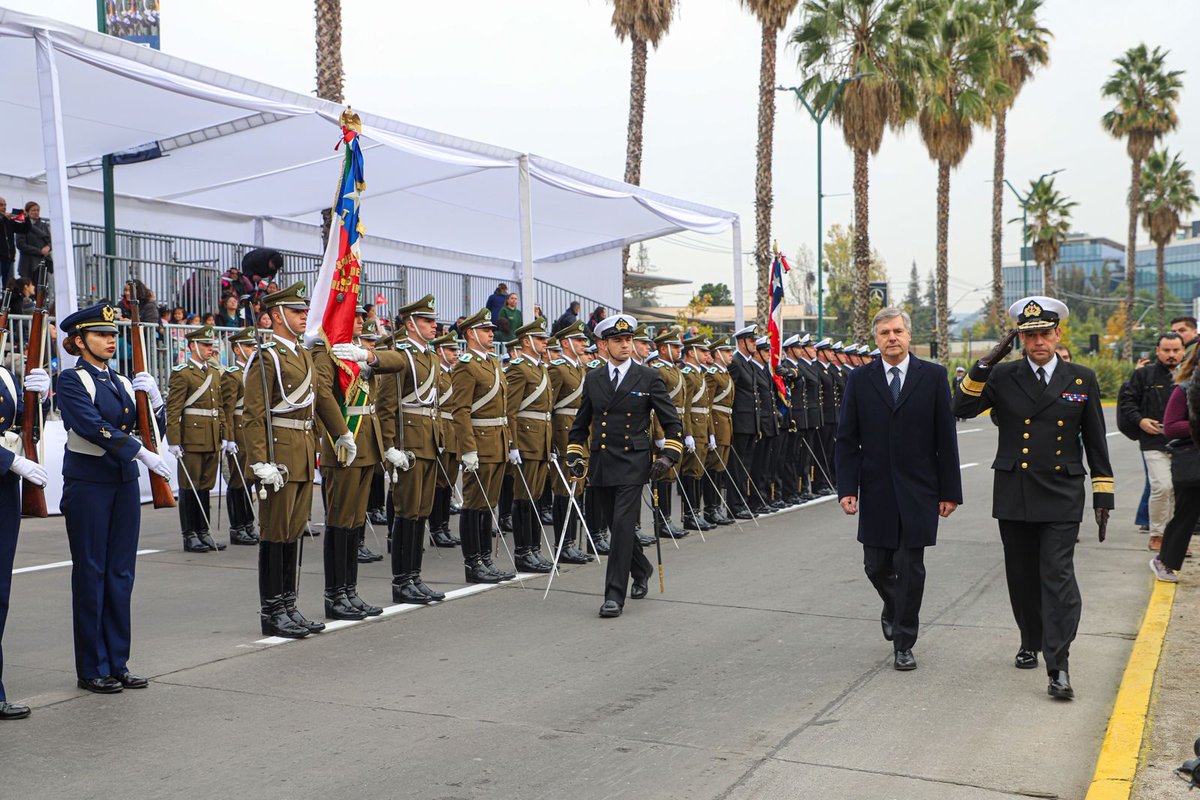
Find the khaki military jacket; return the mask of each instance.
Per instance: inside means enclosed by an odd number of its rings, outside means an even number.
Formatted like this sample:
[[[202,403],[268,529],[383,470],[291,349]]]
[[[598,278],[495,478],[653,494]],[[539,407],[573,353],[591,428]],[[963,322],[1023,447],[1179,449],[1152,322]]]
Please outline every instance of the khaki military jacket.
[[[732,379],[727,370],[715,364],[707,369],[705,377],[712,406],[711,416],[715,438],[719,446],[729,446],[732,442],[732,408],[736,389]]]
[[[320,384],[310,355],[302,346],[274,337],[251,356],[243,375],[244,393],[244,432],[248,464],[271,461],[266,432],[266,419],[269,408],[273,431],[274,463],[287,468],[287,481],[312,481],[316,452],[315,417],[319,416],[329,435],[335,438],[348,432],[332,387]],[[264,371],[266,379],[266,391],[264,395]]]
[[[510,441],[507,410],[505,380],[498,358],[492,353],[483,354],[469,350],[461,355],[452,371],[452,394],[446,409],[451,415],[460,454],[477,452],[480,463],[500,463],[506,460]]]
[[[697,443],[707,444],[709,435],[715,435],[711,412],[712,398],[708,391],[703,368],[688,364],[679,369],[684,381],[687,398],[687,419],[689,424],[687,430],[694,438]]]
[[[222,439],[228,436],[222,396],[222,370],[218,367],[203,365],[191,359],[173,368],[169,381],[166,413],[167,425],[166,436],[167,442],[181,446],[187,453],[206,453],[219,451]]]
[[[588,371],[585,365],[564,357],[551,360],[548,368],[553,398],[551,429],[552,429],[552,449],[561,456],[565,456],[569,432],[582,401],[583,381]]]
[[[411,451],[420,459],[436,459],[442,438],[442,427],[439,421],[440,404],[438,385],[440,365],[436,352],[427,345],[422,350],[420,345],[409,338],[396,340],[395,351],[377,351],[374,368],[377,373],[386,373],[385,378],[393,383],[402,416],[403,428],[398,426],[394,446]]]
[[[377,407],[379,378],[368,369],[360,370],[360,379],[365,395],[359,405],[349,406],[340,389],[337,366],[334,362],[324,341],[319,339],[310,352],[318,384],[331,395],[337,405],[346,411],[344,422],[353,416],[359,418],[355,439],[357,451],[354,461],[345,467],[357,467],[372,466],[381,462],[385,447]],[[321,468],[340,468],[344,466],[337,460],[334,444],[335,436],[330,435],[328,425],[324,425],[319,447]]]
[[[664,381],[670,401],[674,406],[683,426],[683,436],[690,435],[694,436],[688,404],[689,397],[685,385],[684,376],[678,367],[659,358],[649,364],[650,368],[654,369]],[[657,414],[653,414],[651,428],[653,440],[657,441],[665,438],[662,427],[657,418]]]
[[[442,434],[443,447],[447,452],[455,454],[459,453],[457,436],[453,423],[453,416],[447,409],[453,396],[452,371],[449,367],[439,364],[438,390],[439,394],[439,424]]]
[[[514,448],[519,450],[523,460],[547,461],[552,446],[551,413],[553,406],[553,396],[550,377],[545,359],[535,363],[526,357],[511,359],[505,374],[509,436]]]

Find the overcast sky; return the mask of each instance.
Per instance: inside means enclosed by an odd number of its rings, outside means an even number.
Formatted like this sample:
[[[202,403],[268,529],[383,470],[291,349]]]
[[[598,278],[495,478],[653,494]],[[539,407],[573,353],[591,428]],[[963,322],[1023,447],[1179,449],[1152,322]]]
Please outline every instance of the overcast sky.
[[[344,0],[343,37],[347,100],[355,106],[429,128],[544,156],[614,178],[624,176],[630,49],[612,34],[609,6],[602,0],[458,0]],[[1129,167],[1123,144],[1106,136],[1098,120],[1109,106],[1098,92],[1115,56],[1141,41],[1171,50],[1167,65],[1185,71],[1180,127],[1165,143],[1200,168],[1200,124],[1188,115],[1200,86],[1200,1],[1188,0],[1047,0],[1044,23],[1054,34],[1050,64],[1027,85],[1009,116],[1007,176],[1022,190],[1041,173],[1065,167],[1056,185],[1078,202],[1073,229],[1124,241]],[[680,0],[680,14],[660,48],[650,54],[642,184],[652,190],[741,213],[746,251],[753,247],[759,29],[736,0]],[[162,46],[166,52],[293,90],[311,92],[315,86],[313,3],[307,0],[162,0]],[[914,127],[898,137],[889,133],[871,168],[871,242],[887,263],[894,293],[902,293],[914,259],[923,277],[935,261],[936,172]],[[990,278],[990,186],[993,143],[990,131],[979,130],[970,153],[951,179],[950,301],[961,314],[979,306]],[[780,96],[776,126],[774,236],[788,254],[816,242],[815,127],[788,96]],[[663,274],[732,283],[730,238],[689,235],[649,243],[652,260]],[[831,123],[824,135],[825,193],[839,196],[851,190],[852,155]],[[95,28],[93,0],[0,0],[9,7]],[[781,38],[778,79],[789,86],[802,80],[785,33]],[[825,225],[851,222],[852,197],[825,197]],[[1005,261],[1017,261],[1020,223],[1006,227]],[[742,258],[748,291],[754,286],[752,262]],[[1020,214],[1012,195],[1006,198],[1005,219]],[[690,291],[666,291],[667,302],[683,302]]]

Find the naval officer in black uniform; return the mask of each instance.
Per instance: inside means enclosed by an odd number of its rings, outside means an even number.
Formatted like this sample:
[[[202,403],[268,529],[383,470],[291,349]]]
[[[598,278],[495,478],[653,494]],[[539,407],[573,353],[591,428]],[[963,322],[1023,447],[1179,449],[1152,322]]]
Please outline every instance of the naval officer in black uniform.
[[[584,379],[581,404],[569,434],[566,462],[573,476],[588,475],[594,501],[601,505],[604,518],[610,520],[611,550],[607,567],[605,599],[599,613],[600,617],[617,617],[621,615],[632,568],[633,584],[630,596],[636,600],[645,597],[653,570],[634,534],[643,488],[650,480],[661,480],[680,459],[683,449],[683,427],[659,372],[631,361],[632,337],[638,322],[628,315],[617,314],[596,325],[595,334],[607,342],[610,363],[592,371]],[[653,410],[665,436],[661,455],[651,463],[650,415]]]
[[[999,430],[997,455],[992,465],[994,472],[993,516],[998,520],[1004,548],[1007,581],[1012,609],[1021,633],[1021,644],[1014,663],[1019,669],[1037,668],[1039,649],[1043,652],[1049,677],[1048,694],[1061,700],[1075,697],[1068,676],[1068,650],[1076,634],[1081,612],[1081,597],[1074,573],[1073,556],[1085,501],[1083,458],[1086,454],[1091,473],[1094,514],[1103,543],[1110,510],[1114,507],[1114,485],[1108,453],[1099,385],[1092,369],[1058,359],[1056,351],[1061,335],[1057,325],[1069,315],[1066,305],[1050,297],[1034,296],[1016,302],[1008,312],[1017,321],[1016,329],[974,366],[956,390],[954,416],[973,417],[988,409]],[[1027,357],[999,365],[1019,335]]]

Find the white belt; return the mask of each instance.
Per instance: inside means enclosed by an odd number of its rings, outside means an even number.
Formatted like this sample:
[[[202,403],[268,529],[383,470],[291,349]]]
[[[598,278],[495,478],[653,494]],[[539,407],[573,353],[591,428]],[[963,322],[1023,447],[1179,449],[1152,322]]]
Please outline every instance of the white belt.
[[[288,429],[304,431],[309,431],[313,429],[313,421],[310,419],[304,420],[300,420],[289,418],[281,418],[272,416],[272,426]]]
[[[549,422],[552,416],[550,412],[526,411],[518,411],[515,416],[519,418],[539,420],[540,421]]]
[[[718,411],[725,414],[732,414],[732,408],[728,406],[718,405],[713,404],[712,409],[714,411]]]
[[[473,427],[479,427],[483,428],[490,427],[502,427],[508,424],[507,418],[479,418],[481,419],[472,418],[471,423]]]
[[[219,417],[219,410],[215,408],[209,409],[185,408],[182,413],[187,416]]]
[[[676,413],[681,416],[685,413],[685,408],[676,406],[675,409]]]
[[[573,416],[577,416],[578,412],[578,408],[563,408],[559,409],[555,409],[553,413],[558,415]]]
[[[361,406],[350,406],[346,408],[346,416],[360,416],[374,414],[376,410],[376,407],[374,403]]]
[[[447,420],[453,420],[453,414],[449,412],[442,411],[440,414],[441,418]]]
[[[706,407],[692,407],[691,413],[695,414],[699,414],[708,415],[710,412],[710,408]]]
[[[96,457],[106,455],[105,449],[89,441],[71,429],[68,429],[68,436],[66,445],[66,449],[75,453]]]
[[[437,412],[433,407],[427,406],[411,406],[405,405],[402,410],[403,414],[408,415],[436,418]]]
[[[240,409],[236,409],[235,408],[234,415],[239,417],[244,415],[244,410],[239,408]]]

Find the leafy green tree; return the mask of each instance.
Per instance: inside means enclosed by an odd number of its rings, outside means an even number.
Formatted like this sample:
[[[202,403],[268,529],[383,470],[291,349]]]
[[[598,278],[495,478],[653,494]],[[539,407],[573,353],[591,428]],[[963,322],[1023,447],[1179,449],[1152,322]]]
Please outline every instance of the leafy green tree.
[[[723,283],[705,283],[700,286],[697,295],[702,297],[706,295],[709,297],[709,305],[714,306],[728,306],[733,304],[733,299],[731,291],[727,284]]]

